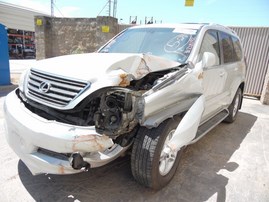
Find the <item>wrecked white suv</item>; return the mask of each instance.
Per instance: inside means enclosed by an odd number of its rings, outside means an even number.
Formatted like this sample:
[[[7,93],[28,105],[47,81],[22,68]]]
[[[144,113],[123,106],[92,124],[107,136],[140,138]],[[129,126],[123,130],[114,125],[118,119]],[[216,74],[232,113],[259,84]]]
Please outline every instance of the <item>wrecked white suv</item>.
[[[86,171],[91,168],[102,166],[131,150],[131,167],[134,178],[143,185],[156,189],[160,189],[170,181],[175,173],[179,162],[180,154],[184,147],[195,142],[221,121],[233,122],[241,106],[245,80],[245,74],[246,68],[239,39],[231,29],[219,25],[209,24],[181,24],[177,25],[148,25],[129,28],[112,39],[95,53],[62,56],[38,61],[23,75],[18,89],[10,93],[6,98],[4,106],[6,125],[6,137],[9,144],[34,175],[42,173],[61,174],[68,174]]]

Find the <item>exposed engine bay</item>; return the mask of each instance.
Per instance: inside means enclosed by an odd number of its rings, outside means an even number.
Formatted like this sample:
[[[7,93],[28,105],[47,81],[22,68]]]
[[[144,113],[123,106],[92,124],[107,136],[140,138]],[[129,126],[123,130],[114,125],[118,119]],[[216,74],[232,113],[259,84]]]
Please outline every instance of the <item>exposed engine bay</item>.
[[[114,139],[121,136],[132,136],[137,126],[143,117],[144,105],[144,101],[143,94],[151,90],[161,89],[175,81],[175,77],[182,77],[188,69],[183,66],[172,68],[167,70],[152,72],[137,80],[130,81],[128,86],[124,87],[119,86],[102,88],[94,92],[88,96],[73,109],[69,110],[58,110],[39,103],[25,97],[23,93],[17,92],[17,93],[28,109],[34,113],[48,120],[52,120],[73,125],[82,126],[95,126],[96,130],[99,134],[104,134]],[[122,137],[120,138],[122,142]]]

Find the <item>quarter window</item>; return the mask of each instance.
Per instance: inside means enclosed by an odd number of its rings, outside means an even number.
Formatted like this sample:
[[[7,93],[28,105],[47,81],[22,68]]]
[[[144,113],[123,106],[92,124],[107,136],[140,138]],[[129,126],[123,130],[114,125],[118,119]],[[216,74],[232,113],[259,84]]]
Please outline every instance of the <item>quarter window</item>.
[[[237,38],[233,36],[232,37],[233,44],[235,55],[234,53],[235,59],[236,61],[240,61],[242,58],[242,51],[240,43],[238,38]]]
[[[216,31],[212,30],[210,30],[206,32],[204,37],[202,43],[199,54],[199,60],[197,61],[201,61],[203,56],[204,52],[209,52],[213,53],[216,57],[216,60],[215,65],[219,65],[220,63],[220,51],[218,39],[218,35]]]
[[[233,44],[231,40],[230,35],[227,34],[223,32],[220,32],[220,37],[223,53],[223,62],[226,63],[234,62],[235,60],[234,53]]]

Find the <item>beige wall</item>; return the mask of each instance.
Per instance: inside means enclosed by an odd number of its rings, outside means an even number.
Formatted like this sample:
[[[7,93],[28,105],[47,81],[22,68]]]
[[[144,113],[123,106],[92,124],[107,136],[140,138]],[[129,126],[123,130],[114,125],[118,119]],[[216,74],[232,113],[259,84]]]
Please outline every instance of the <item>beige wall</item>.
[[[118,22],[116,18],[108,17],[86,18],[55,18],[40,16],[35,16],[35,30],[36,52],[36,58],[41,59],[64,55],[70,54],[94,52],[106,42],[118,33],[119,29]]]

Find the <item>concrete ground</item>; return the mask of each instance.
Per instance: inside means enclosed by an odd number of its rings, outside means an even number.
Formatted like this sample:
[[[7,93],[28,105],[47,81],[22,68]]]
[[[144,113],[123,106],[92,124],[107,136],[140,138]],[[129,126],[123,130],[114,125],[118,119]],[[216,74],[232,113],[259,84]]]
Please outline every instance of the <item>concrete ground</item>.
[[[3,124],[4,120],[2,107],[7,90],[0,92],[0,165],[0,201],[100,201],[190,201],[194,202],[205,201],[218,201],[255,202],[253,201],[265,202],[269,202],[269,110],[269,106],[262,105],[259,101],[252,98],[244,98],[243,107],[238,116],[236,121],[232,124],[228,124],[222,123],[214,129],[198,142],[188,147],[183,156],[175,176],[168,186],[159,191],[153,191],[138,184],[132,177],[130,165],[130,157],[128,156],[119,159],[104,167],[93,169],[88,172],[72,175],[57,175],[45,174],[33,176],[25,165],[14,153],[8,146],[4,136],[4,129]]]

